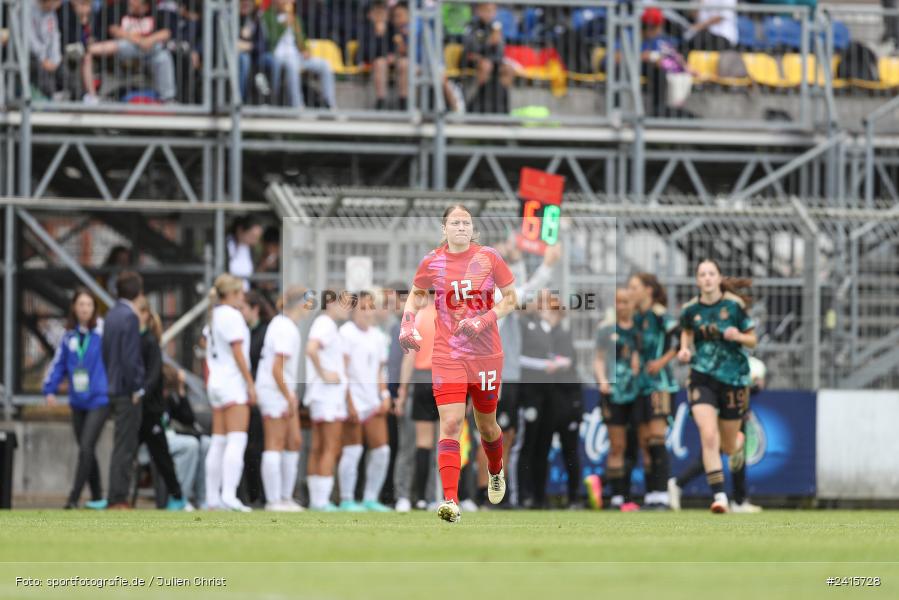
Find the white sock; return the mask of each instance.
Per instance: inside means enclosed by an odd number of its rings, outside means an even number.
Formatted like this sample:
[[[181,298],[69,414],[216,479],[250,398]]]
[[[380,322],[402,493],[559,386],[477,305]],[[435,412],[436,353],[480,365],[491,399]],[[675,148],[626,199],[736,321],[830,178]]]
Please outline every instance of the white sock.
[[[611,498],[610,502],[611,506],[615,507],[619,507],[623,505],[624,503],[624,496],[622,495],[616,495]]]
[[[315,475],[307,474],[305,480],[308,492],[308,497],[309,505],[311,508],[316,506],[316,482],[317,476]]]
[[[322,506],[321,495],[321,488],[322,490],[321,481],[322,477],[317,475],[309,475],[307,478],[307,484],[309,491],[310,507],[315,508],[319,508]]]
[[[226,443],[226,436],[217,434],[212,434],[210,443],[205,460],[205,475],[206,503],[208,508],[215,508],[221,506],[221,491],[223,459]]]
[[[321,506],[324,506],[330,503],[335,480],[334,476],[321,476],[321,485],[322,501]]]
[[[338,466],[338,472],[341,500],[349,502],[354,499],[356,485],[358,477],[358,472],[359,462],[363,452],[363,446],[359,444],[343,447],[341,456]]]
[[[376,502],[378,498],[386,478],[389,465],[390,453],[390,449],[389,444],[370,450],[366,472],[365,488],[363,499],[366,502]]]
[[[280,464],[281,470],[281,499],[286,500],[293,500],[293,496],[298,475],[298,470],[300,453],[297,451],[283,451],[281,454],[281,460]]]
[[[274,504],[280,501],[282,492],[281,487],[281,467],[282,453],[279,451],[264,451],[262,454],[262,462],[261,466],[263,486],[267,503]]]
[[[227,436],[223,462],[222,487],[222,502],[228,504],[238,504],[236,494],[243,471],[244,457],[248,437],[246,432],[229,432]]]

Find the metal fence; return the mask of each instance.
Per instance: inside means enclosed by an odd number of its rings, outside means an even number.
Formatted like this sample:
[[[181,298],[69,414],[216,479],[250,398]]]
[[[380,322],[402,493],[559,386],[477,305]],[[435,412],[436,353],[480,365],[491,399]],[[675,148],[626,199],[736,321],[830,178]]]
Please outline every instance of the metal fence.
[[[657,274],[668,289],[669,304],[674,310],[697,293],[692,272],[700,258],[716,258],[727,275],[753,278],[754,303],[751,312],[759,324],[760,344],[755,353],[769,366],[770,385],[781,388],[855,385],[885,387],[899,383],[899,358],[894,350],[899,321],[899,304],[895,303],[899,269],[896,247],[899,242],[899,211],[841,209],[804,205],[794,198],[785,203],[724,203],[713,207],[696,198],[664,198],[651,207],[603,199],[598,203],[582,203],[574,196],[563,207],[571,222],[563,241],[569,247],[559,277],[569,291],[624,282],[631,273],[644,270]],[[281,216],[296,216],[299,209],[308,217],[332,215],[333,227],[315,227],[316,245],[303,255],[322,261],[321,270],[341,279],[346,256],[361,252],[374,258],[376,284],[407,279],[430,244],[384,234],[385,228],[400,214],[437,214],[448,200],[436,200],[437,193],[354,191],[339,193],[277,185],[270,188],[269,197]],[[473,204],[478,215],[517,214],[517,206],[497,193],[486,192],[451,196]],[[582,373],[587,378],[597,315],[571,320],[580,354]],[[614,235],[592,232],[588,219],[594,217],[614,218],[617,223]],[[591,259],[602,254],[597,245],[614,244],[611,263]]]
[[[202,0],[139,2],[130,10],[125,4],[62,0],[56,12],[44,12],[34,0],[3,0],[0,21],[3,70],[2,104],[13,107],[28,98],[38,110],[67,110],[198,113],[237,109],[248,115],[295,117],[409,119],[420,112],[425,118],[446,114],[448,122],[495,121],[608,124],[645,116],[649,124],[694,127],[809,128],[834,123],[860,131],[865,117],[899,90],[899,60],[879,39],[891,40],[899,18],[896,8],[825,6],[814,14],[804,5],[718,5],[714,2],[633,4],[585,0],[508,0],[497,3],[457,2],[364,3],[356,1],[278,0],[257,7],[252,0]],[[878,119],[880,132],[899,131],[899,118]]]
[[[899,386],[899,292],[899,210],[840,208],[804,205],[794,199],[783,204],[753,201],[707,205],[697,198],[663,198],[650,206],[603,198],[595,204],[571,194],[564,203],[563,258],[553,280],[564,296],[602,289],[596,310],[573,312],[570,323],[578,351],[581,377],[588,383],[596,326],[611,307],[611,290],[635,271],[655,272],[668,289],[669,305],[675,315],[683,303],[696,294],[692,271],[700,258],[716,258],[726,275],[752,277],[754,302],[750,312],[757,322],[760,342],[755,353],[768,365],[771,386],[781,388],[853,387],[884,388]],[[408,281],[422,256],[437,242],[424,228],[415,236],[398,235],[390,229],[397,219],[426,217],[432,221],[450,200],[468,203],[479,217],[499,217],[511,226],[486,229],[484,243],[502,241],[518,219],[518,205],[496,192],[439,193],[404,190],[321,190],[272,185],[267,195],[279,216],[319,218],[313,232],[283,248],[284,255],[315,262],[322,281],[303,282],[318,287],[344,281],[347,256],[371,256],[374,282],[379,287],[395,280]],[[14,291],[18,306],[3,329],[14,333],[15,394],[34,394],[53,351],[67,301],[67,290],[79,281],[69,261],[87,268],[81,275],[105,285],[116,268],[101,266],[111,247],[122,240],[117,234],[88,217],[56,216],[44,206],[40,222],[50,238],[58,240],[53,252],[37,251],[49,243],[30,228],[24,237]],[[163,263],[145,253],[139,267],[153,293],[152,299],[167,326],[182,317],[200,298],[214,271],[211,254],[201,246],[212,242],[206,222],[166,219],[154,224],[167,239],[187,244],[198,257],[192,264]],[[174,358],[186,366],[194,365],[193,344],[200,324],[194,323],[171,349]],[[207,241],[193,237],[205,231]]]

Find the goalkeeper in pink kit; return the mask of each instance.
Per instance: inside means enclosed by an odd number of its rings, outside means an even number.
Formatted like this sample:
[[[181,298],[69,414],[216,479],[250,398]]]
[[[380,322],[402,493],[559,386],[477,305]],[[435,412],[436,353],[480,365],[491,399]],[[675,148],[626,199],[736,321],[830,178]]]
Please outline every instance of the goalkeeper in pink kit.
[[[494,249],[473,243],[474,231],[471,214],[463,205],[448,207],[443,216],[444,242],[424,258],[418,267],[402,319],[399,341],[404,350],[419,350],[418,335],[415,329],[415,313],[426,305],[429,289],[435,292],[436,330],[432,362],[433,391],[440,419],[440,433],[438,445],[438,464],[445,499],[438,509],[438,517],[449,522],[460,521],[458,487],[461,460],[459,439],[465,414],[466,398],[471,395],[475,419],[488,462],[488,498],[494,504],[500,503],[505,493],[502,431],[496,420],[503,360],[502,347],[496,321],[516,309],[514,277],[505,262]],[[494,292],[498,287],[503,299],[494,305]]]

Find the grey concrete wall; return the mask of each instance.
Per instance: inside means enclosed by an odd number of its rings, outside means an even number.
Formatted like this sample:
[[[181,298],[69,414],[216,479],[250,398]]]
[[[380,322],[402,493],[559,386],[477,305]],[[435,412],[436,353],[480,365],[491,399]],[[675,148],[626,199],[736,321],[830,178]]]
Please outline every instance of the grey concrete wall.
[[[15,496],[62,497],[68,495],[74,476],[77,458],[77,446],[71,424],[66,422],[9,422],[0,424],[0,430],[15,431],[18,441],[14,464],[14,478],[13,491]],[[107,422],[97,446],[97,456],[100,466],[103,491],[107,492],[109,461],[112,445],[112,423]]]

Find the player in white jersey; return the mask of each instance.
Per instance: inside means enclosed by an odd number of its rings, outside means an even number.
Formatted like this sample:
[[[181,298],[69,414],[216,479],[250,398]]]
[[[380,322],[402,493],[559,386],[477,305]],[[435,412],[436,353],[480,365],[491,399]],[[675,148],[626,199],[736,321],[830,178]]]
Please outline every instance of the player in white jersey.
[[[343,422],[347,419],[349,401],[345,358],[337,322],[347,319],[351,303],[350,295],[328,291],[323,296],[324,310],[312,323],[306,348],[306,387],[303,404],[308,406],[312,423],[312,446],[309,457],[307,483],[309,488],[310,506],[313,510],[333,511],[338,509],[330,500],[334,482],[334,472],[341,448]]]
[[[256,393],[249,360],[250,331],[239,309],[244,300],[243,281],[229,274],[222,274],[215,281],[209,295],[210,307],[207,327],[204,332],[207,339],[206,361],[208,372],[207,391],[212,411],[212,436],[206,459],[206,502],[209,509],[221,508],[243,512],[252,510],[237,499],[236,493],[242,474],[249,418],[249,405],[256,404]]]
[[[375,325],[376,312],[373,295],[368,292],[362,292],[356,297],[351,318],[339,328],[347,363],[347,370],[351,403],[348,419],[343,428],[343,447],[338,469],[341,499],[340,510],[352,512],[370,511],[385,512],[391,510],[377,501],[388,471],[390,456],[390,447],[388,442],[387,415],[391,407],[391,401],[386,382],[385,373],[388,347],[386,337]],[[355,501],[355,491],[360,461],[363,451],[363,433],[368,449],[368,460],[362,505]]]
[[[292,498],[298,472],[300,447],[302,443],[296,392],[297,378],[300,355],[302,351],[301,338],[298,324],[308,313],[312,305],[312,300],[304,287],[291,288],[277,304],[281,312],[268,323],[257,372],[257,385],[264,432],[264,450],[262,454],[262,478],[266,499],[266,510],[285,512],[298,512],[303,508]]]

